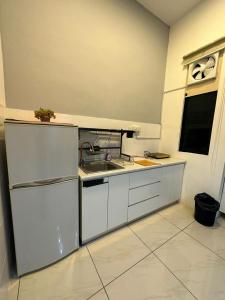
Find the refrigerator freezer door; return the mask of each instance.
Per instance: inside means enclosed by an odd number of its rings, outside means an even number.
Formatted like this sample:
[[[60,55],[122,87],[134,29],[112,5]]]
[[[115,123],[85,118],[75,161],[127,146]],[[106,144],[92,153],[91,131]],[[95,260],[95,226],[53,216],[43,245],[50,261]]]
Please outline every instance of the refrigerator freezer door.
[[[26,273],[42,268],[64,257],[79,247],[79,230],[78,207],[78,180],[72,180],[54,184],[28,188],[23,188],[11,190],[11,201],[13,220],[14,235],[16,252],[17,270],[19,276]]]
[[[5,132],[7,156],[8,165],[9,181],[10,188],[18,184],[19,184],[54,178],[58,178],[72,176],[76,176],[78,173],[78,130],[76,127],[45,125],[19,124],[7,123],[5,125]]]

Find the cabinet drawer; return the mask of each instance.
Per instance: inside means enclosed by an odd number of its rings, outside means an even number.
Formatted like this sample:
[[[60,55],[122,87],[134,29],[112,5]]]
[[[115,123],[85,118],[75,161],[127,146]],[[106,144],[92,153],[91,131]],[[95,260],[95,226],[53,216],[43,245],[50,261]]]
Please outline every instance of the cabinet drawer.
[[[130,177],[130,188],[133,188],[138,187],[144,185],[150,184],[155,182],[160,181],[161,177],[161,168],[158,168],[154,169],[148,170],[136,172],[131,174]]]
[[[128,222],[134,220],[147,214],[157,209],[161,206],[160,200],[160,196],[156,196],[156,197],[150,199],[128,207]]]
[[[157,182],[157,183],[150,184],[132,189],[129,192],[129,205],[133,205],[134,204],[153,197],[160,195],[161,186],[161,182]]]

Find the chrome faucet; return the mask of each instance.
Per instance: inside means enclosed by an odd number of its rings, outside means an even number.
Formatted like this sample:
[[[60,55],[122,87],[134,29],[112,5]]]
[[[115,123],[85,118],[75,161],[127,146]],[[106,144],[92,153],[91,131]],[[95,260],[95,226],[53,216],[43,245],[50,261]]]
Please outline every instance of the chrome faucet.
[[[88,144],[90,147],[90,149],[88,149],[92,152],[94,152],[94,148],[92,144],[91,146],[91,143],[86,141],[82,143],[80,147],[80,164],[84,163],[83,162],[83,146],[84,144]]]

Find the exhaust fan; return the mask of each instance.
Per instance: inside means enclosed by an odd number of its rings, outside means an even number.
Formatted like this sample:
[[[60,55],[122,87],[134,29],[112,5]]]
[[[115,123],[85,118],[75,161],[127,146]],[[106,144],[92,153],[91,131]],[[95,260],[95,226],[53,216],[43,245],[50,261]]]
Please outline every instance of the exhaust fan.
[[[188,85],[199,83],[200,83],[206,80],[212,79],[216,77],[218,61],[219,56],[219,52],[215,53],[200,59],[199,60],[194,62],[189,65],[188,78]]]

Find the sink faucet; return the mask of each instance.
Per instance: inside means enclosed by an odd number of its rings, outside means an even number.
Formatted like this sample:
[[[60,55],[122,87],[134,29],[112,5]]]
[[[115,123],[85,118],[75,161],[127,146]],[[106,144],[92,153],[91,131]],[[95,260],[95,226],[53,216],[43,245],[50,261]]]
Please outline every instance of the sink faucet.
[[[90,151],[94,151],[94,149],[90,142],[85,141],[85,142],[82,143],[80,147],[80,164],[82,164],[83,160],[83,145],[88,144],[90,147]]]

